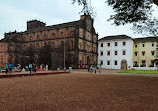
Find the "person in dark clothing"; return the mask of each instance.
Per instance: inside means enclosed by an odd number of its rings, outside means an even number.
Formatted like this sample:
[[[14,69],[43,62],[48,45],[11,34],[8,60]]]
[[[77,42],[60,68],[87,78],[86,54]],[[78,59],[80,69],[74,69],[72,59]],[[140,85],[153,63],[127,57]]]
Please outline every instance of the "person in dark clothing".
[[[6,75],[8,73],[9,65],[7,63],[5,68],[6,70]]]
[[[13,64],[9,64],[9,73],[13,74],[12,73],[13,67]]]
[[[32,64],[30,62],[29,66],[29,70],[31,74],[32,67]]]

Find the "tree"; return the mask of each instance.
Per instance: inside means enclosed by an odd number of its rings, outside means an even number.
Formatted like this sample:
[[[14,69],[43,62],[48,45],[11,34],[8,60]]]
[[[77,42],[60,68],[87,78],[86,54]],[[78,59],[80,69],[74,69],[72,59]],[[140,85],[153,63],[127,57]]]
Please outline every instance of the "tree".
[[[154,17],[152,15],[153,9],[152,11],[153,1],[151,0],[116,0],[108,0],[107,2],[109,6],[112,6],[115,13],[114,15],[111,15],[109,20],[113,20],[115,25],[124,25],[130,23],[130,24],[133,23],[133,30],[139,32],[137,33],[148,34],[157,35],[158,33],[158,20]]]
[[[149,34],[156,35],[158,34],[158,19],[157,19],[154,17],[152,15],[153,10],[152,9],[153,3],[158,4],[158,0],[154,0],[154,3],[153,0],[107,0],[106,3],[114,9],[115,14],[110,16],[109,21],[113,21],[113,24],[117,26],[121,25],[130,24],[128,23],[133,24],[133,30],[139,33],[145,34]],[[90,4],[91,2],[91,0],[73,0],[73,4],[77,2],[79,6],[80,5],[83,5],[83,8],[81,12],[92,15],[93,13],[94,15],[93,9]]]

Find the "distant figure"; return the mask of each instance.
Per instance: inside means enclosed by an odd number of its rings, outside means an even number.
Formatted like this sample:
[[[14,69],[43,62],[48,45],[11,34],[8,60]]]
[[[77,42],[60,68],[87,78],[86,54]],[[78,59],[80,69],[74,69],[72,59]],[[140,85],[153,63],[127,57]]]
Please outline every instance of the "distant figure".
[[[18,71],[20,72],[21,70],[21,65],[19,63],[17,66]]]
[[[33,63],[33,69],[35,73],[36,71],[36,65],[37,64]]]
[[[69,72],[72,73],[73,73],[73,71],[72,67],[69,67]]]
[[[5,68],[6,70],[6,75],[8,73],[9,65],[7,63]]]
[[[32,67],[32,64],[30,62],[29,66],[29,70],[31,74]]]
[[[46,63],[46,71],[48,71],[48,65]]]
[[[99,73],[101,73],[101,65],[99,68]]]
[[[40,66],[40,70],[42,70],[42,63]]]
[[[24,73],[25,69],[25,68],[23,68],[22,70]]]
[[[64,71],[66,71],[66,67],[64,67]]]
[[[0,68],[0,73],[1,71],[1,66]]]
[[[96,74],[96,67],[94,67],[94,71]]]
[[[93,67],[91,65],[90,70],[90,74],[93,70]]]
[[[28,71],[28,66],[25,66],[26,71]]]
[[[36,71],[40,69],[39,66],[37,66]]]
[[[88,69],[88,73],[90,69],[90,68],[89,66]]]
[[[14,65],[10,63],[9,66],[9,73],[11,73],[12,75],[13,66]]]

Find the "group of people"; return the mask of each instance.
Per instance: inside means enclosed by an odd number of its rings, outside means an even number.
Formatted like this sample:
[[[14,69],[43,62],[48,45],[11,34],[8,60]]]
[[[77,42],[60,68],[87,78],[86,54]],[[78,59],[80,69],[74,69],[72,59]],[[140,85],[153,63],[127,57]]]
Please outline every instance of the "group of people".
[[[28,66],[25,66],[27,72],[29,70],[31,74],[31,70],[32,71],[36,72],[37,71],[37,67],[35,63],[31,64],[30,62]]]
[[[6,64],[5,69],[6,69],[6,73],[7,75],[9,71],[9,75],[11,73],[12,75],[13,68],[13,64],[9,63],[11,64]]]
[[[10,63],[10,64],[7,63],[5,67],[6,71],[6,73],[7,75],[9,71],[9,75],[11,73],[12,75],[13,69],[16,69],[20,72],[21,70],[24,71],[29,71],[31,74],[32,71],[36,72],[39,68],[35,63],[29,63],[28,65],[21,69],[21,66],[19,63],[16,67],[12,66],[14,65]],[[40,68],[43,69],[45,68],[46,70],[47,71],[48,71],[48,67],[47,63],[45,67],[43,64],[42,65],[41,63]],[[16,70],[14,70],[14,71],[15,71]]]
[[[88,72],[91,72],[89,73],[94,72],[96,73],[97,69],[98,68],[94,67],[91,65],[92,66],[88,68]],[[101,73],[101,65],[99,68],[99,73]]]
[[[18,71],[21,71],[21,65],[19,64],[18,63],[17,67],[14,67],[13,64],[9,63],[11,64],[6,64],[5,69],[6,69],[6,73],[7,75],[9,71],[9,74],[12,74],[13,70],[14,69],[12,68],[17,68]],[[28,70],[28,68],[31,74],[32,69],[35,73],[36,71],[36,64],[33,63],[32,65],[30,62],[28,66],[25,66],[25,69],[23,67],[24,72],[26,70],[27,72]]]

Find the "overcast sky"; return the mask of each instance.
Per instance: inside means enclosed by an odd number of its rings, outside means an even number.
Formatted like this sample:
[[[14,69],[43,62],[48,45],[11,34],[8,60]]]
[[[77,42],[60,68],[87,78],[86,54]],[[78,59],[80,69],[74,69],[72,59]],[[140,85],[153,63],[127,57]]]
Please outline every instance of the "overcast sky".
[[[25,31],[26,29],[26,21],[36,19],[45,22],[47,26],[62,23],[68,22],[75,21],[80,19],[80,15],[82,15],[78,13],[81,11],[82,7],[77,5],[78,4],[72,5],[72,0],[5,0],[1,0],[0,5],[0,38],[1,40],[4,36],[5,31],[6,32],[15,31]],[[109,17],[109,15],[113,14],[113,10],[105,4],[105,0],[92,0],[92,5],[97,13],[97,14],[94,21],[94,26],[99,35],[99,39],[106,36],[112,35],[116,35],[125,34],[134,38],[137,37],[143,37],[143,35],[136,34],[130,29],[131,27],[130,25],[122,26],[117,27],[113,25],[110,25],[113,23],[106,21]],[[158,11],[154,14],[158,16]]]

